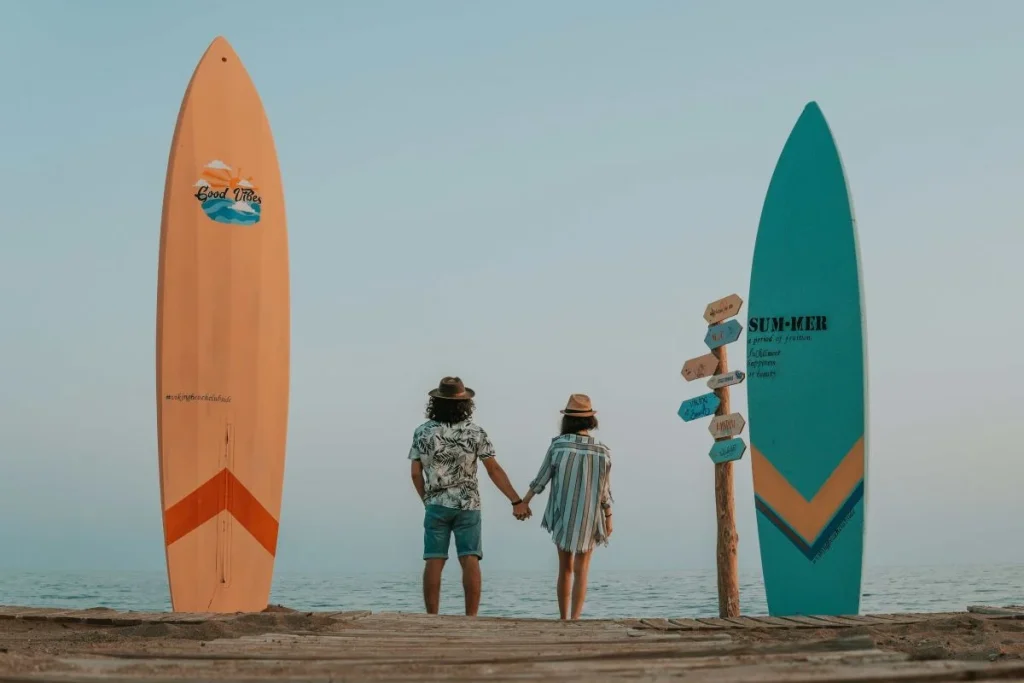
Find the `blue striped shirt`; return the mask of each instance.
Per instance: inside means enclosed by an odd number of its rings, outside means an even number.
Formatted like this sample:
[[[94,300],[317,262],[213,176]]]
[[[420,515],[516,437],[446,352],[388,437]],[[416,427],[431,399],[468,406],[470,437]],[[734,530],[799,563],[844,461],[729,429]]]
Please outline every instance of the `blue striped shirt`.
[[[597,542],[607,546],[607,536],[604,516],[611,507],[610,471],[611,463],[610,450],[593,437],[576,434],[568,434],[553,438],[537,476],[529,486],[535,495],[542,493],[550,481],[552,486],[541,527],[551,532],[553,541],[562,550],[575,553],[590,551]]]

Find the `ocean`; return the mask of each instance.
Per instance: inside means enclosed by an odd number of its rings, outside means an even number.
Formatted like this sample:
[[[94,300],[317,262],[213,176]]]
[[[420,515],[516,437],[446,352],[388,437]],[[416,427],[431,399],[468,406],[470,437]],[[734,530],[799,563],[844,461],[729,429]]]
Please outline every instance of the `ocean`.
[[[1024,603],[1024,565],[1003,566],[865,569],[861,613],[961,611],[974,604],[997,606]],[[166,574],[159,572],[0,572],[0,604],[81,609],[100,606],[123,610],[170,610]],[[712,571],[667,572],[603,571],[596,565],[591,571],[584,618],[651,617],[701,617],[718,616],[716,578]],[[280,573],[275,579],[270,602],[301,610],[422,611],[420,575],[415,571],[407,573],[323,574]],[[556,618],[557,614],[553,574],[491,570],[485,567],[481,616]],[[768,614],[760,572],[741,572],[741,609],[744,614]],[[442,590],[442,614],[459,614],[463,607],[458,566],[453,562],[446,568]]]

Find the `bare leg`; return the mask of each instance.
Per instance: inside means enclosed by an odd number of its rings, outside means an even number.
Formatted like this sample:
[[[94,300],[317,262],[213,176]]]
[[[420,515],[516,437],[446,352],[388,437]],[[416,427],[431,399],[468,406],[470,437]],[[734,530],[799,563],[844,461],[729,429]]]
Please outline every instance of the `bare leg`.
[[[479,562],[479,558],[475,555],[461,556],[459,560],[462,567],[463,584],[465,599],[465,612],[467,616],[477,616],[480,602],[482,581]]]
[[[559,565],[557,581],[557,595],[560,619],[564,620],[568,619],[570,594],[572,579],[573,555],[556,547],[559,560]]]
[[[592,553],[592,550],[584,553],[576,553],[573,559],[573,580],[572,603],[572,619],[577,621],[580,617],[582,612],[587,588],[589,566]]]
[[[442,573],[446,560],[441,558],[426,559],[423,577],[423,593],[426,610],[428,614],[438,614],[439,609],[441,582]]]

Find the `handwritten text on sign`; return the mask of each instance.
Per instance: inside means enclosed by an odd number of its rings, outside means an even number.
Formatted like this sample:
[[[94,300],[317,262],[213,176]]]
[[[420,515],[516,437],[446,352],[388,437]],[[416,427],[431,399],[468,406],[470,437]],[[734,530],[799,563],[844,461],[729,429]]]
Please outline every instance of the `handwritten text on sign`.
[[[720,398],[712,392],[695,397],[682,402],[678,414],[683,420],[687,422],[712,415],[718,408],[720,404]]]
[[[739,370],[735,370],[721,375],[717,375],[712,377],[708,380],[707,385],[710,389],[719,389],[741,383],[745,378],[745,373]]]
[[[742,330],[742,326],[737,320],[730,320],[726,322],[709,328],[705,338],[705,342],[709,349],[713,350],[727,344],[735,342],[739,337]]]
[[[737,437],[726,440],[715,442],[709,451],[709,455],[712,461],[716,464],[720,464],[741,459],[746,449],[746,444],[742,438]]]
[[[709,425],[709,431],[713,438],[720,439],[736,436],[742,433],[745,426],[745,420],[740,413],[729,413],[731,414],[717,416],[712,419]]]
[[[684,364],[681,374],[688,381],[690,381],[709,376],[717,370],[719,362],[718,358],[713,354],[709,353],[689,360]]]
[[[713,302],[707,305],[704,315],[705,319],[709,325],[718,323],[722,321],[738,314],[743,304],[743,300],[736,294],[731,295]]]

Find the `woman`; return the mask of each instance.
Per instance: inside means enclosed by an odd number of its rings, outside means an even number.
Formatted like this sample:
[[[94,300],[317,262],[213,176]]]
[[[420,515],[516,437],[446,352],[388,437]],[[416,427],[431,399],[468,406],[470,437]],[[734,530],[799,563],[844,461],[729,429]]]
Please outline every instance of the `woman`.
[[[559,565],[557,591],[560,619],[568,619],[570,588],[572,596],[572,620],[580,619],[586,592],[589,565],[592,551],[596,543],[606,545],[613,528],[610,483],[611,458],[609,449],[588,433],[598,428],[598,422],[589,397],[583,394],[572,394],[562,414],[560,436],[553,439],[539,472],[523,502],[528,504],[534,495],[541,493],[549,482],[553,483],[541,526],[550,532],[558,553]]]

